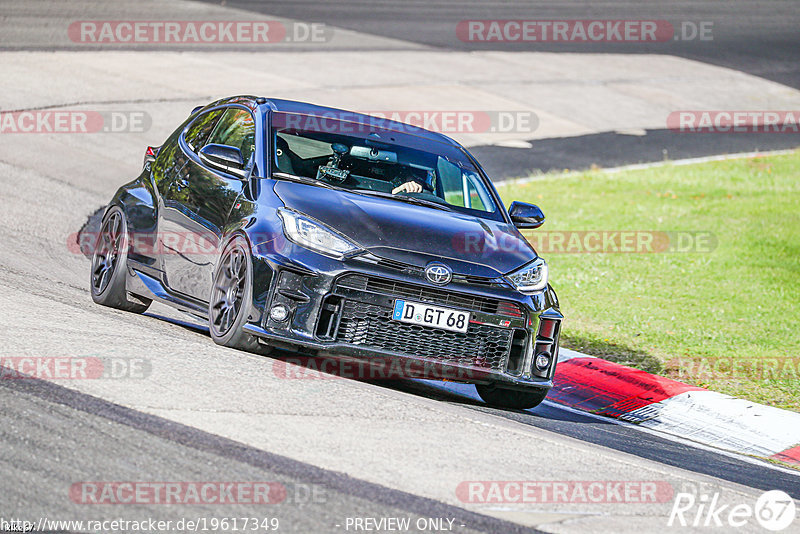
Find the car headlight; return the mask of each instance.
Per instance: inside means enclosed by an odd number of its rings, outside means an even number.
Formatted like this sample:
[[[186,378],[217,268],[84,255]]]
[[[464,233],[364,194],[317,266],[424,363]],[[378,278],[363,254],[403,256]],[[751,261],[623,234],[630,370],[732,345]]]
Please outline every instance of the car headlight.
[[[278,208],[278,214],[283,222],[284,233],[289,240],[299,245],[328,256],[340,259],[360,250],[359,247],[323,224],[295,211],[284,208]]]
[[[506,276],[506,279],[510,281],[517,290],[524,293],[528,293],[542,290],[547,286],[548,278],[548,267],[546,263],[542,258],[538,258],[532,263]]]

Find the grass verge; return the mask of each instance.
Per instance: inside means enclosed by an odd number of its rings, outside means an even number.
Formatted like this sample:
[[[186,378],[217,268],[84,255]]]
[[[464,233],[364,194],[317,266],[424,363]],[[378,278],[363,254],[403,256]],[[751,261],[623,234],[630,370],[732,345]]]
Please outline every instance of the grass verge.
[[[799,150],[791,154],[677,166],[671,165],[612,173],[597,171],[565,175],[551,174],[523,184],[509,184],[499,188],[504,201],[519,200],[538,204],[548,218],[544,227],[524,233],[549,264],[551,283],[557,291],[566,321],[563,331],[563,346],[732,395],[800,412],[800,154]]]

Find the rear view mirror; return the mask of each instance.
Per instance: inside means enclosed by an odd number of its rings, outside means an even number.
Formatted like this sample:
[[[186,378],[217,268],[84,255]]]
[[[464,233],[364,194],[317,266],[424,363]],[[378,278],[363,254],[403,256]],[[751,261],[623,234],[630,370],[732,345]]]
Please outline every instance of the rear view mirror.
[[[243,157],[240,149],[232,146],[215,144],[207,144],[199,152],[199,157],[203,163],[215,169],[235,175],[243,178],[245,174]]]
[[[513,201],[509,209],[509,214],[514,225],[520,229],[532,229],[540,227],[545,222],[545,217],[541,209],[535,205],[522,202]]]

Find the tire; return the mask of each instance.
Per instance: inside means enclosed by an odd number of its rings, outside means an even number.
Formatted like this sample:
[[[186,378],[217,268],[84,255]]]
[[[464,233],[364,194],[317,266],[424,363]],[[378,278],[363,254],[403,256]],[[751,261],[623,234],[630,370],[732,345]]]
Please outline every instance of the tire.
[[[253,270],[246,239],[238,235],[230,241],[222,253],[214,274],[209,302],[208,317],[210,334],[215,343],[224,346],[261,354],[270,353],[270,348],[259,343],[256,337],[243,331],[243,326],[247,323],[252,298]]]
[[[90,272],[90,290],[93,301],[98,304],[130,312],[141,313],[146,312],[152,300],[141,297],[129,297],[126,288],[128,245],[127,223],[124,212],[118,207],[114,205],[106,214],[103,219],[100,232],[96,241],[92,258]]]
[[[549,390],[538,388],[527,391],[509,389],[493,384],[476,384],[475,387],[480,397],[489,405],[502,408],[513,409],[529,409],[538,406],[545,398]]]

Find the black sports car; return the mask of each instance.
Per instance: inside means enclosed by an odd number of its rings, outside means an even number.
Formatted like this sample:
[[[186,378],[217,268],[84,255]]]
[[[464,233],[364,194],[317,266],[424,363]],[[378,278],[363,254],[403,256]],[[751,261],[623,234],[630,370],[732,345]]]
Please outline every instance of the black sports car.
[[[142,175],[119,189],[104,214],[91,265],[91,295],[96,303],[141,313],[155,300],[207,319],[215,343],[261,353],[273,348],[293,350],[312,356],[412,362],[442,373],[440,377],[475,383],[480,396],[490,404],[514,408],[534,407],[545,398],[555,372],[561,319],[556,294],[548,284],[547,266],[517,229],[540,227],[545,217],[537,206],[513,202],[508,213],[479,163],[460,145],[446,136],[401,123],[300,102],[242,96],[224,99],[196,109],[159,148],[148,147]]]

